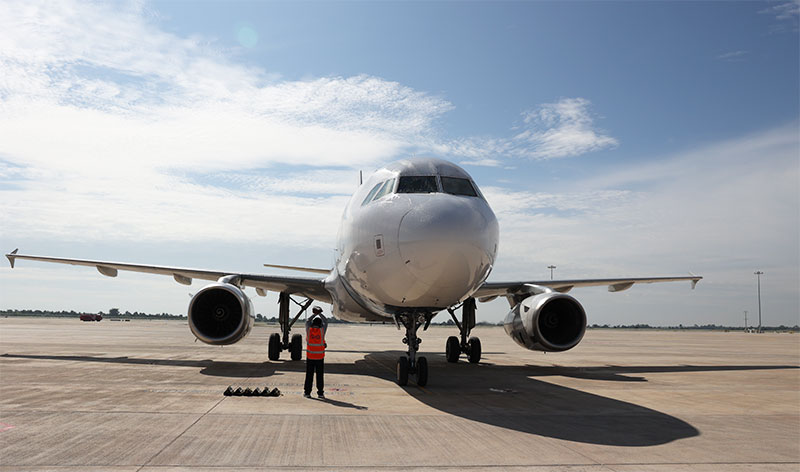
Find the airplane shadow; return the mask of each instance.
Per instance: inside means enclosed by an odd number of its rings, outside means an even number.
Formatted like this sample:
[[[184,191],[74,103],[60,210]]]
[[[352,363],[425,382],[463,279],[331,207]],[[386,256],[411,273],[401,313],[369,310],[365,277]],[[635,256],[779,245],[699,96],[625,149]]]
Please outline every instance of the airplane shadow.
[[[405,391],[422,403],[443,412],[470,420],[526,433],[578,442],[602,445],[643,447],[658,445],[699,435],[700,431],[683,420],[643,406],[547,382],[538,378],[558,376],[582,379],[621,382],[644,382],[646,378],[629,376],[638,373],[745,371],[799,368],[791,365],[734,365],[712,366],[687,365],[578,367],[502,366],[485,363],[474,365],[463,361],[453,364],[447,363],[443,355],[426,353],[430,368],[430,382],[426,388],[416,387],[411,379]],[[5,358],[174,366],[198,368],[203,375],[233,378],[266,378],[286,372],[305,372],[303,361],[253,362],[223,362],[207,360],[162,359],[53,355],[7,354],[0,355]],[[395,359],[404,353],[398,351],[367,352],[364,358],[351,363],[325,363],[326,374],[343,374],[371,376],[394,382]],[[360,409],[367,408],[336,400],[321,400],[340,407]]]

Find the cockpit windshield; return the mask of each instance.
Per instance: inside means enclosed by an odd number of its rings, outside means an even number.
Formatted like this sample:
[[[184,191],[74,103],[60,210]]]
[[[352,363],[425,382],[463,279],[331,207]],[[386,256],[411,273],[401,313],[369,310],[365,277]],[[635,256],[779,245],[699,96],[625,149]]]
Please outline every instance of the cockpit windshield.
[[[400,176],[398,186],[397,193],[435,193],[439,191],[435,176]]]
[[[441,176],[441,181],[443,192],[454,195],[478,197],[478,195],[470,180],[462,178],[448,177]]]

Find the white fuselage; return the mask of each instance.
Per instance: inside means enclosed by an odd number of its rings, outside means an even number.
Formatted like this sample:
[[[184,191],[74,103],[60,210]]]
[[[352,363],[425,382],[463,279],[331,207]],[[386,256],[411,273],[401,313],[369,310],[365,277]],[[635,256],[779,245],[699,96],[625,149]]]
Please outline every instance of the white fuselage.
[[[335,317],[353,321],[382,320],[403,312],[425,311],[434,313],[465,300],[486,280],[495,262],[498,242],[498,225],[495,215],[468,174],[461,168],[451,163],[435,159],[413,159],[392,164],[376,172],[363,183],[346,206],[339,232],[334,270],[325,285],[332,292]]]

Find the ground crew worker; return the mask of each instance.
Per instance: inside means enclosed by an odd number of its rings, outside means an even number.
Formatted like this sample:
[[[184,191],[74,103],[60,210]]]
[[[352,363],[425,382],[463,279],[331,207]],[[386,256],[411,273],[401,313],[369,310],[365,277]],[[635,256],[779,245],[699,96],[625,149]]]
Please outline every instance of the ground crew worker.
[[[324,393],[324,363],[325,349],[327,346],[325,342],[325,335],[328,323],[326,318],[323,314],[322,309],[318,306],[314,306],[312,310],[312,315],[306,322],[307,355],[306,366],[306,375],[304,387],[304,396],[310,399],[314,372],[316,372],[317,393],[319,398],[325,398]]]

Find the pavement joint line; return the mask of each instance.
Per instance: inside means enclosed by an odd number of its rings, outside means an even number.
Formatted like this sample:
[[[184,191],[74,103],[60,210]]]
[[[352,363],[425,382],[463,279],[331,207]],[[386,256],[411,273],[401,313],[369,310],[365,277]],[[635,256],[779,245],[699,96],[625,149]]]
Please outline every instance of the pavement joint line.
[[[574,448],[566,441],[563,445],[565,448],[578,455],[585,458],[590,461],[595,463],[591,465],[599,466],[613,470],[615,470],[610,467],[614,465],[601,463],[581,451]]]
[[[145,467],[154,459],[169,447],[175,442],[184,434],[189,430],[212,411],[223,401],[228,397],[223,397],[219,400],[210,408],[187,427],[183,431],[170,441],[162,448],[156,453],[152,456],[142,465],[137,469],[137,472],[141,471],[143,467]],[[248,381],[250,378],[248,376]]]

